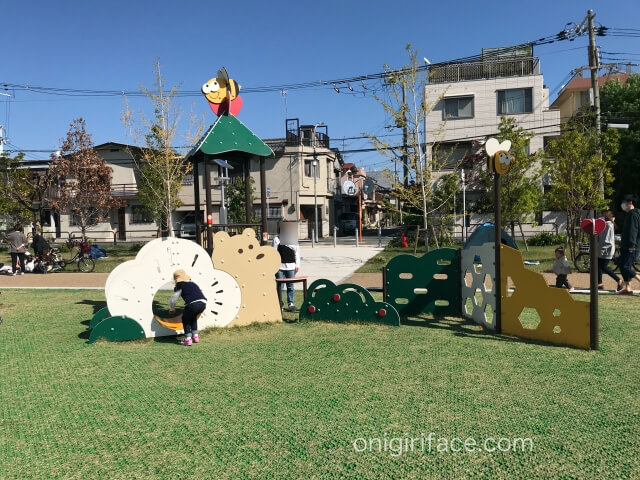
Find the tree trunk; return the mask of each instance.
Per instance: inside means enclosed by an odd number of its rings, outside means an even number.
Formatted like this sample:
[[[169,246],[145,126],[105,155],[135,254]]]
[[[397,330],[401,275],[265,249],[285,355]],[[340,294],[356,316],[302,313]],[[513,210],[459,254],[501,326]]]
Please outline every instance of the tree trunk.
[[[527,242],[522,228],[522,224],[518,221],[518,224],[520,231],[525,247],[525,251],[529,252]]]

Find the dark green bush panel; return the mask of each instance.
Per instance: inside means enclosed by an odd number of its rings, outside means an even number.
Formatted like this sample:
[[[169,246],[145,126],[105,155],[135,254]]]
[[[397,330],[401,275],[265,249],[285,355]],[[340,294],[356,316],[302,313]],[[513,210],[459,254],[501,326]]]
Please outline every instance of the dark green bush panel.
[[[353,321],[367,323],[378,323],[395,326],[400,326],[399,315],[395,308],[386,302],[376,302],[369,291],[357,284],[346,284],[336,285],[327,279],[320,279],[313,282],[309,288],[307,297],[300,310],[299,320],[316,320],[338,322]]]
[[[95,328],[95,326],[106,318],[110,316],[110,314],[107,307],[105,306],[97,312],[95,313],[90,322],[88,328],[91,329]]]
[[[96,326],[91,332],[88,343],[92,343],[101,338],[111,342],[135,340],[145,338],[144,331],[138,322],[126,316],[109,317],[100,322]]]

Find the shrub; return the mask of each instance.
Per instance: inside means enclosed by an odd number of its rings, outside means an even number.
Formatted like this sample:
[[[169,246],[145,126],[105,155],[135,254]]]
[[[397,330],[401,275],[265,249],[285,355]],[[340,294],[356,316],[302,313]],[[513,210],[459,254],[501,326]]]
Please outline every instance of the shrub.
[[[566,234],[556,234],[549,232],[541,232],[528,239],[528,244],[531,246],[547,246],[560,245],[565,243],[566,239]]]

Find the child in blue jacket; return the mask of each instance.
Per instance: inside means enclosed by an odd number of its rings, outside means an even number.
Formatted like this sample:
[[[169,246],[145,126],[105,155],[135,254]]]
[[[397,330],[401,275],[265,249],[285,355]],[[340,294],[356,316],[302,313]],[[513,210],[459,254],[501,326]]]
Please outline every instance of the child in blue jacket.
[[[182,320],[185,336],[182,345],[187,346],[192,346],[192,343],[198,343],[199,341],[197,322],[198,316],[205,310],[207,300],[198,285],[194,283],[184,270],[180,269],[175,271],[173,275],[175,284],[174,293],[169,300],[169,305],[170,313],[174,313],[176,304],[179,297],[183,298],[185,305],[182,316]]]

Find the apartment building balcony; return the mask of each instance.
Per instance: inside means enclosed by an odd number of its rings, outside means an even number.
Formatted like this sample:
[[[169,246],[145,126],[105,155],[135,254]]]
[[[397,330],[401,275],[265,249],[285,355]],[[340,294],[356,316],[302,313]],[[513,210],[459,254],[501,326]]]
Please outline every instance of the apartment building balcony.
[[[429,83],[434,84],[453,83],[457,82],[523,76],[540,74],[539,57],[526,56],[528,57],[498,58],[489,57],[478,61],[468,62],[460,62],[441,65],[434,65],[429,67],[428,72]]]

